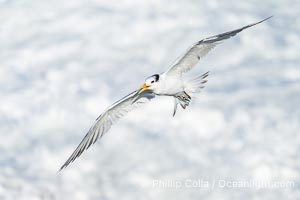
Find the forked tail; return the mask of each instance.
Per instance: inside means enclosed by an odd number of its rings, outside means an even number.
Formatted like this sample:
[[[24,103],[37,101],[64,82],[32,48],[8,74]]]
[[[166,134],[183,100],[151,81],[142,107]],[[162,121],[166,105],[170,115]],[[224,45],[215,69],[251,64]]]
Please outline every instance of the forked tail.
[[[208,71],[200,76],[188,81],[184,83],[184,91],[179,93],[175,96],[174,97],[174,103],[173,118],[175,115],[177,110],[177,106],[179,103],[184,110],[189,104],[191,100],[191,95],[193,95],[201,92],[201,91],[204,87],[205,83],[207,82],[206,78],[208,77],[209,73]]]
[[[201,92],[201,91],[205,86],[205,84],[207,81],[206,77],[207,78],[209,74],[209,72],[207,72],[205,73],[200,76],[190,80],[184,83],[184,88],[186,93],[188,93],[190,95],[196,94]]]

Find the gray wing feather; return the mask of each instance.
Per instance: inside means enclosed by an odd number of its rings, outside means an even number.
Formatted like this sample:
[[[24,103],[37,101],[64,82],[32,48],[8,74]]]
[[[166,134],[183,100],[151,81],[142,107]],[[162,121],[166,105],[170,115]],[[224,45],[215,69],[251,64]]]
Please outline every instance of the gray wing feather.
[[[172,66],[169,70],[164,73],[169,74],[181,76],[183,72],[184,73],[192,69],[199,61],[201,59],[216,46],[222,42],[222,41],[230,38],[234,36],[245,29],[261,23],[267,20],[273,16],[271,16],[267,18],[258,22],[248,25],[238,29],[220,34],[203,39],[194,44],[183,56],[176,60]]]
[[[101,138],[111,127],[114,124],[122,117],[130,111],[136,108],[141,104],[148,102],[156,96],[152,93],[148,92],[144,92],[138,95],[139,90],[138,90],[131,93],[115,103],[111,106],[103,113],[98,117],[93,125],[78,146],[65,163],[61,166],[60,170],[64,169],[78,157],[93,144],[96,142],[99,137]]]

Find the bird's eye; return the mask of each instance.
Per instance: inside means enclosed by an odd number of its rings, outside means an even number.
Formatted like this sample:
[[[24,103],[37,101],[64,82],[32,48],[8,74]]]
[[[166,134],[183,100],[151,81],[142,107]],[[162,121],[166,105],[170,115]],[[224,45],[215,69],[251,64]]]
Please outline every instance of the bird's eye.
[[[151,83],[154,83],[154,80],[152,80]]]

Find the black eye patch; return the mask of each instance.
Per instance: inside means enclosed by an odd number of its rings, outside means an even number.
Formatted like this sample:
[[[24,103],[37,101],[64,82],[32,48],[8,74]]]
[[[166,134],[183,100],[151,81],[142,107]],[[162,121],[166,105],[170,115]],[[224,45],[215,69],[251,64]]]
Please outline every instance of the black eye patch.
[[[160,81],[159,80],[159,76],[160,75],[157,74],[153,75],[147,78],[146,80],[149,80],[150,78],[151,82],[152,83]],[[154,80],[153,81],[153,79],[154,79]]]
[[[159,76],[160,75],[156,74],[152,76],[155,78],[155,82],[159,81]]]

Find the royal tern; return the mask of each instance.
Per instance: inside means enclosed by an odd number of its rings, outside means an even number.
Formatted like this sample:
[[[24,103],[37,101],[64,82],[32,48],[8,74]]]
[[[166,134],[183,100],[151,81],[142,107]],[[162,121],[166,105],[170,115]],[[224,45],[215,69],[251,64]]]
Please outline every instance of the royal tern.
[[[171,65],[170,69],[165,72],[160,74],[156,74],[146,78],[145,83],[141,85],[140,89],[136,90],[115,103],[109,107],[97,118],[95,122],[76,149],[71,155],[65,163],[61,166],[60,171],[66,167],[78,157],[93,144],[97,141],[98,138],[103,136],[111,127],[114,124],[127,113],[140,105],[149,101],[156,96],[169,96],[174,98],[174,106],[173,117],[175,114],[179,103],[184,110],[188,106],[191,100],[191,96],[200,92],[207,80],[205,79],[209,73],[207,72],[202,75],[187,81],[183,79],[182,74],[192,69],[198,62],[201,59],[212,49],[223,41],[232,37],[243,30],[268,20],[272,16],[263,20],[243,27],[232,31],[227,32],[203,39],[195,43],[192,47],[188,49],[186,53],[178,59]]]

